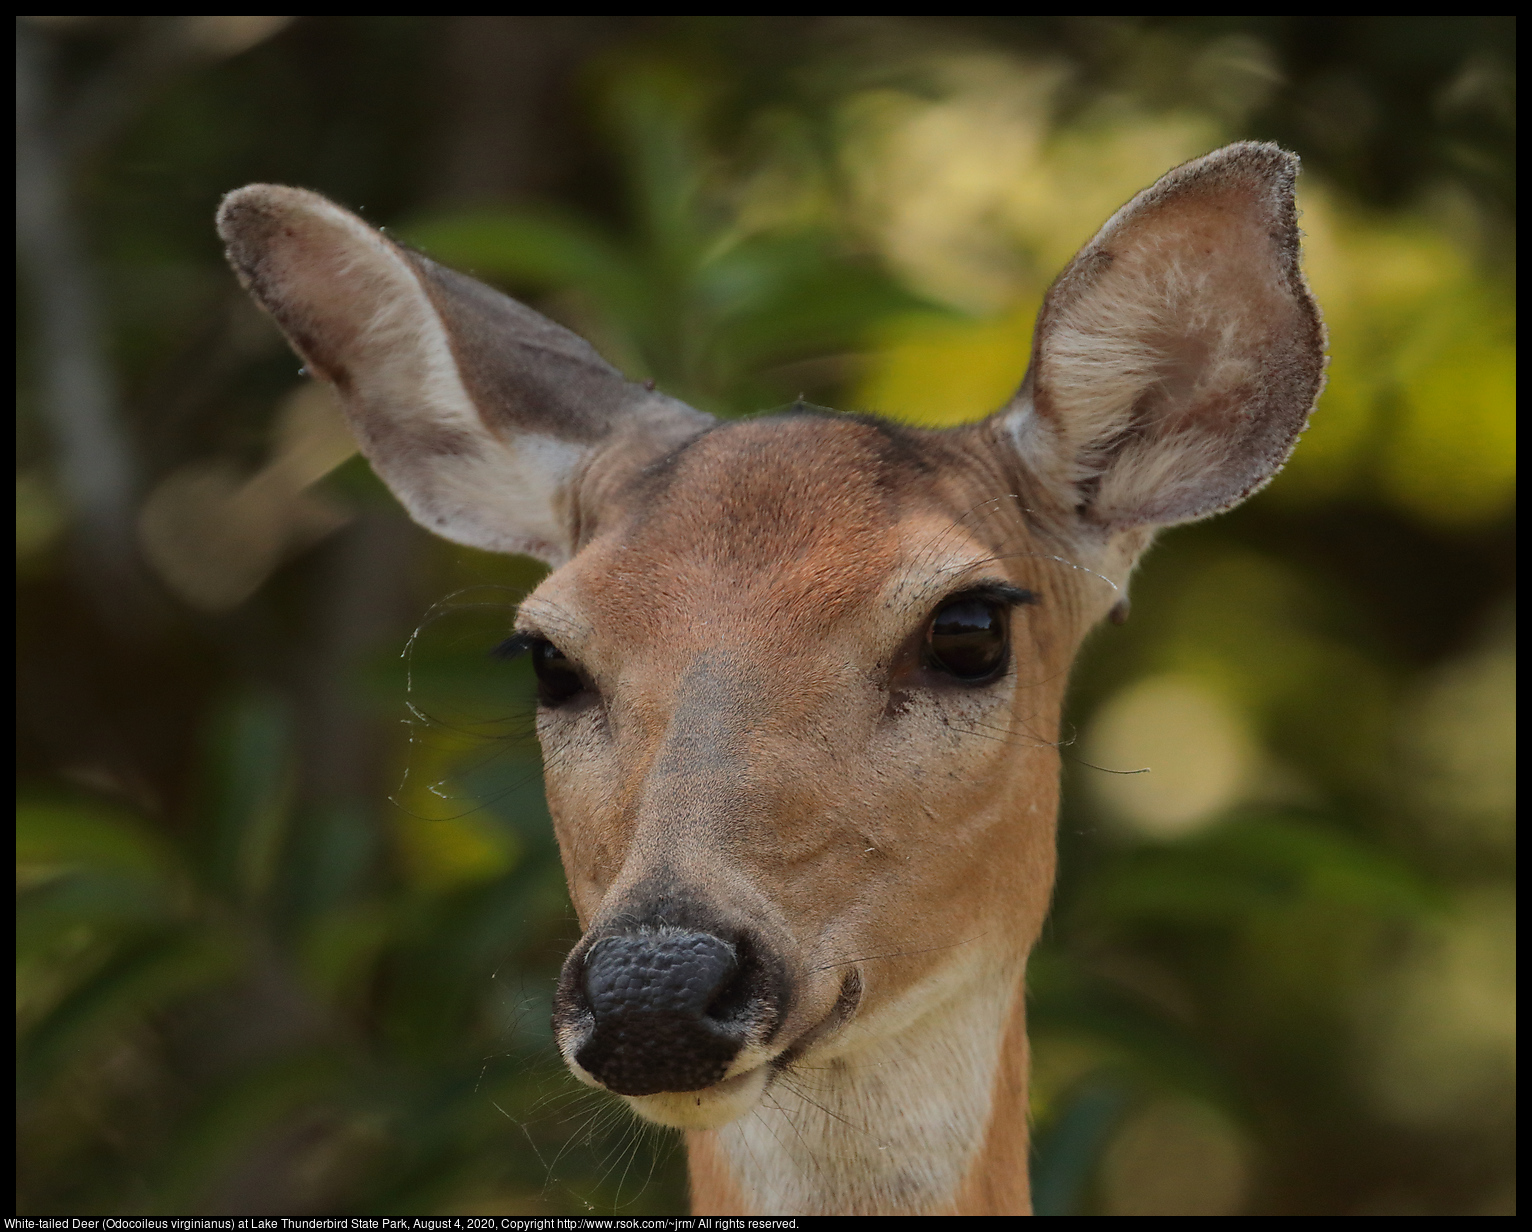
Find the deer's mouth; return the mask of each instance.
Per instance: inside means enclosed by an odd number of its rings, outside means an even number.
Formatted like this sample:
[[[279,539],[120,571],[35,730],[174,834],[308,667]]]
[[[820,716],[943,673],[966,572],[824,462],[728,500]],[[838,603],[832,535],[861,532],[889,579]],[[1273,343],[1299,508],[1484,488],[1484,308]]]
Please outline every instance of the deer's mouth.
[[[641,1096],[624,1096],[626,1101],[638,1115],[649,1121],[666,1127],[682,1129],[711,1129],[720,1127],[738,1119],[753,1109],[775,1076],[775,1067],[768,1062],[702,1090],[682,1092],[664,1092]]]
[[[835,1003],[826,1015],[775,1056],[760,1048],[744,1048],[732,1067],[745,1069],[701,1089],[622,1096],[639,1116],[656,1124],[679,1129],[715,1129],[738,1119],[754,1108],[771,1084],[794,1064],[838,1033],[852,1018],[860,1003],[863,988],[860,972],[853,967],[844,977]],[[581,1078],[592,1081],[576,1062],[572,1067]]]
[[[860,1005],[863,992],[863,982],[859,968],[852,966],[843,976],[837,1000],[825,1017],[804,1033],[772,1062],[773,1069],[778,1072],[786,1069],[817,1046],[836,1034],[853,1018]]]

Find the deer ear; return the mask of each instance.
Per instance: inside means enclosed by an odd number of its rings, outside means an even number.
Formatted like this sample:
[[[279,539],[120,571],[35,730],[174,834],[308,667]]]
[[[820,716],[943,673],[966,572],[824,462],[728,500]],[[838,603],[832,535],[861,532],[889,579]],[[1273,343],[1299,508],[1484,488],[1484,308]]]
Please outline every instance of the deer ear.
[[[1288,458],[1323,385],[1325,335],[1319,311],[1301,272],[1293,188],[1299,159],[1271,144],[1238,143],[1176,168],[1120,209],[1072,261],[1049,290],[1036,326],[1030,368],[1018,396],[995,417],[1032,469],[1081,520],[1109,532],[1188,521],[1228,508],[1264,485]]]
[[[595,451],[622,447],[641,462],[712,423],[711,417],[626,379],[582,339],[499,292],[395,244],[349,212],[307,190],[256,183],[226,196],[216,222],[241,283],[279,325],[314,375],[335,385],[362,452],[417,522],[453,541],[489,550],[526,553],[557,566],[574,551],[571,482]]]

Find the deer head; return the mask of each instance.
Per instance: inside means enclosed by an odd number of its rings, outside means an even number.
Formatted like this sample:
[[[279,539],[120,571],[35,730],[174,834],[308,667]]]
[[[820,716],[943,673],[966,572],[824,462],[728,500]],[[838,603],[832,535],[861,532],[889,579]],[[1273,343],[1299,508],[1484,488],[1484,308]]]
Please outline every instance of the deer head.
[[[548,798],[583,936],[564,964],[553,1015],[560,1051],[578,1079],[621,1095],[642,1118],[688,1130],[694,1204],[701,1213],[1027,1211],[1024,975],[1053,886],[1060,708],[1072,659],[1091,626],[1125,604],[1129,574],[1156,529],[1225,510],[1266,483],[1289,455],[1322,386],[1324,331],[1299,267],[1292,154],[1245,142],[1176,168],[1117,212],[1053,283],[1037,323],[1029,372],[1015,397],[983,422],[937,432],[811,409],[723,423],[622,376],[581,339],[503,295],[394,243],[324,198],[300,189],[253,184],[226,197],[217,220],[234,268],[315,374],[336,387],[364,454],[418,522],[457,543],[538,557],[554,569],[518,609],[510,647],[533,657]]]

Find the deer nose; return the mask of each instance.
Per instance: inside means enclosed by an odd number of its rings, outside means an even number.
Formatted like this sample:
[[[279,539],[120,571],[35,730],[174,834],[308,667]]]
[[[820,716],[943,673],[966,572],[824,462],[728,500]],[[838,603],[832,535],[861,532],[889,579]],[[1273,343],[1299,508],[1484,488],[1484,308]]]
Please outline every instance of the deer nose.
[[[595,1028],[574,1059],[609,1090],[626,1096],[704,1089],[720,1081],[743,1043],[739,1030],[715,1014],[742,973],[735,947],[712,934],[696,932],[663,932],[605,938],[587,953],[581,985]]]

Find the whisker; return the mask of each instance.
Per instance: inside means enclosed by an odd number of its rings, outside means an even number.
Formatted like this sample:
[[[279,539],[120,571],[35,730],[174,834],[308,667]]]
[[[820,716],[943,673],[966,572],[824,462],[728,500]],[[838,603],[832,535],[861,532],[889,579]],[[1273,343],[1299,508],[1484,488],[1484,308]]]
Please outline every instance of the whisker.
[[[1133,770],[1120,770],[1100,766],[1077,757],[1071,756],[1071,760],[1088,768],[1115,775],[1137,775],[1151,772],[1151,767],[1146,767]]]
[[[622,1190],[633,1162],[644,1141],[642,1123],[635,1118],[623,1139],[622,1156],[626,1160],[621,1177],[619,1178],[613,1200],[614,1211],[622,1209]]]
[[[810,969],[815,973],[864,962],[868,962],[900,957],[915,956],[955,948],[972,943],[988,935],[990,929],[975,936],[956,942],[913,950],[906,950],[882,954],[863,956],[821,965]]]
[[[828,1117],[863,1135],[876,1139],[877,1135],[870,1129],[864,1126],[858,1126],[848,1119],[834,1112],[817,1101],[811,1098],[799,1087],[795,1087],[788,1073],[784,1070],[781,1080],[789,1090],[793,1090],[796,1095]]]

